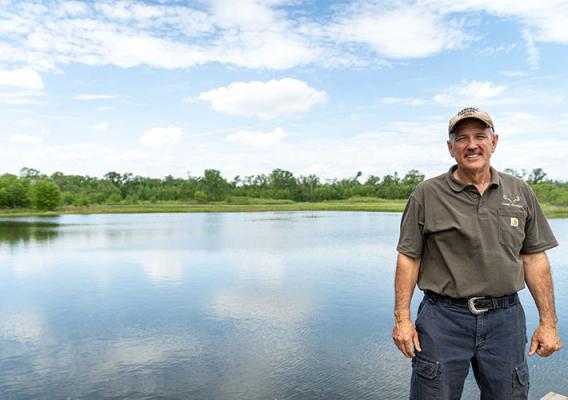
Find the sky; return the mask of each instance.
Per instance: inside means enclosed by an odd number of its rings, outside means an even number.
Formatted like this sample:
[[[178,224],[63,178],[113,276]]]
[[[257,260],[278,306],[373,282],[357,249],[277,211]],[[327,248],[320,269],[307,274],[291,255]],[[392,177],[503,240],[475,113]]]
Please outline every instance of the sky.
[[[0,173],[17,173],[25,166],[51,175],[55,171],[100,177],[110,171],[154,177],[202,176],[204,169],[218,169],[226,179],[261,174],[280,168],[293,172],[295,176],[314,174],[323,179],[354,177],[360,170],[364,176],[407,172],[415,168],[429,177],[444,173],[453,163],[446,146],[448,120],[463,107],[477,107],[491,114],[500,139],[491,164],[500,170],[543,168],[550,178],[568,181],[568,0],[523,0],[325,1],[321,0],[85,1],[0,1]]]

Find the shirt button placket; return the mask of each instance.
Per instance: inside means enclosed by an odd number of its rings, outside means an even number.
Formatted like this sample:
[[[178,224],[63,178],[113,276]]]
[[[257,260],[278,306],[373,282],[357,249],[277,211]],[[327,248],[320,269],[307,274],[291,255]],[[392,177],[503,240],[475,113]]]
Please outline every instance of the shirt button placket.
[[[478,200],[479,198],[478,205],[478,215],[482,218],[486,218],[488,214],[487,205],[487,195],[485,194],[482,196],[478,194]]]

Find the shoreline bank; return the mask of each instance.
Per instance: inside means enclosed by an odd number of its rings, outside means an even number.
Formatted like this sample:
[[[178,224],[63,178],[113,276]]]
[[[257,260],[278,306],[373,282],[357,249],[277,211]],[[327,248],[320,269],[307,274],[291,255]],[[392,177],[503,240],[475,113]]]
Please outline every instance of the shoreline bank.
[[[56,216],[63,215],[116,214],[151,213],[233,212],[267,212],[290,211],[355,211],[378,212],[403,212],[407,200],[396,200],[360,198],[353,199],[321,202],[300,202],[272,200],[260,201],[253,199],[247,204],[235,204],[227,202],[196,203],[178,202],[169,202],[105,205],[81,206],[67,206],[51,211],[45,211],[30,209],[6,209],[0,210],[0,217]],[[568,207],[561,207],[542,204],[545,213],[548,218],[568,218]]]

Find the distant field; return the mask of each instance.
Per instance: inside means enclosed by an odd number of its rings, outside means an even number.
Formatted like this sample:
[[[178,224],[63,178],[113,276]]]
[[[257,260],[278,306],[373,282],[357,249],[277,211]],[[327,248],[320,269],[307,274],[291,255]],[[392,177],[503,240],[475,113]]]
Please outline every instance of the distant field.
[[[568,216],[568,207],[563,207],[551,205],[545,203],[541,203],[541,205],[544,211],[546,216],[549,218],[567,218]]]
[[[9,209],[0,210],[0,216],[45,216],[67,214],[145,213],[205,212],[246,212],[279,211],[360,211],[403,212],[407,200],[391,200],[367,197],[355,197],[345,200],[300,203],[289,200],[261,199],[249,198],[233,198],[229,201],[223,202],[213,202],[200,204],[196,202],[159,202],[155,203],[143,202],[136,204],[97,205],[80,207],[74,206],[66,206],[54,211],[41,211],[26,209],[9,210]],[[568,208],[564,207],[550,206],[544,203],[543,208],[548,218],[557,218],[568,217]]]
[[[388,200],[373,198],[353,198],[346,200],[301,203],[287,200],[244,198],[234,198],[229,201],[204,203],[190,202],[141,202],[137,204],[95,205],[82,207],[74,206],[66,206],[53,211],[42,211],[27,209],[8,209],[0,210],[0,215],[6,216],[13,215],[22,216],[41,215],[45,216],[65,214],[89,214],[112,213],[159,213],[182,212],[246,212],[271,211],[400,211],[404,209],[406,200]]]

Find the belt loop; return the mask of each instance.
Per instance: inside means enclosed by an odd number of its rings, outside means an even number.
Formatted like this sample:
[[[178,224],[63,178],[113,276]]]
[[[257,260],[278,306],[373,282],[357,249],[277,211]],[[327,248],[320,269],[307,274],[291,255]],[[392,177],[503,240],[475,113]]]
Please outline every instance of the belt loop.
[[[495,309],[500,308],[500,305],[498,300],[496,299],[498,298],[491,298],[493,307]]]

